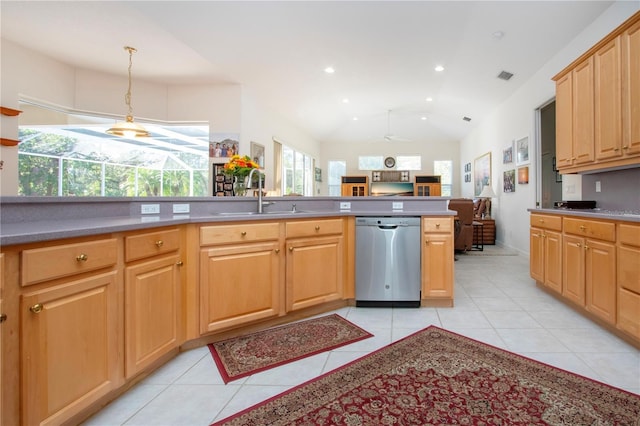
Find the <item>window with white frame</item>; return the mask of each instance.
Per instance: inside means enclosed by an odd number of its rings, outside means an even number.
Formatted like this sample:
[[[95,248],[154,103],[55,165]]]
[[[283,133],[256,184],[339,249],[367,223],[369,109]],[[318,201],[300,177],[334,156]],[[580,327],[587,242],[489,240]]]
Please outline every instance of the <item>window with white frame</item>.
[[[346,176],[346,161],[342,160],[330,160],[328,163],[328,196],[341,196],[341,190],[342,176]]]
[[[359,170],[380,170],[384,168],[383,156],[358,156],[358,166]]]
[[[283,194],[287,195],[292,194],[298,194],[308,196],[313,195],[313,181],[314,177],[313,164],[313,159],[308,155],[298,152],[293,149],[283,145],[282,152],[283,176],[282,175]]]
[[[434,175],[441,175],[441,196],[452,196],[452,186],[453,166],[451,160],[434,160]]]
[[[421,159],[421,155],[415,155],[407,156],[397,155],[396,158],[396,168],[399,170],[422,170]]]

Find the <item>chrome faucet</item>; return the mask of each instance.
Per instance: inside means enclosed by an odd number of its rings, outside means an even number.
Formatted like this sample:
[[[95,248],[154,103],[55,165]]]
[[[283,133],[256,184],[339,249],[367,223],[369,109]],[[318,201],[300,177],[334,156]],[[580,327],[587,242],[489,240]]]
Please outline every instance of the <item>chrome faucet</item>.
[[[254,172],[258,171],[258,213],[263,213],[263,206],[273,204],[270,202],[263,202],[263,177],[265,176],[264,172],[257,168],[253,168],[250,172],[248,176],[248,182],[247,189],[252,189],[252,179]]]

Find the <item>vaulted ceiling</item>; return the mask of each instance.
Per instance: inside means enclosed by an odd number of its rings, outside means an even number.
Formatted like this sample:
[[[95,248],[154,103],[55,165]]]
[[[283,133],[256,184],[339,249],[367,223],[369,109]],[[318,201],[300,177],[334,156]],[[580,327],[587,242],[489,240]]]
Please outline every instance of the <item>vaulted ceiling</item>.
[[[609,6],[612,1],[282,1],[100,1],[1,1],[2,37],[75,66],[115,74],[126,74],[126,45],[137,47],[133,71],[134,78],[169,84],[197,84],[238,83],[269,107],[274,109],[319,141],[354,143],[380,140],[389,132],[405,140],[460,140],[495,107],[505,100]],[[508,82],[496,77],[504,70],[514,75]],[[332,75],[325,72],[327,66],[336,70]],[[440,64],[444,71],[434,70]]]

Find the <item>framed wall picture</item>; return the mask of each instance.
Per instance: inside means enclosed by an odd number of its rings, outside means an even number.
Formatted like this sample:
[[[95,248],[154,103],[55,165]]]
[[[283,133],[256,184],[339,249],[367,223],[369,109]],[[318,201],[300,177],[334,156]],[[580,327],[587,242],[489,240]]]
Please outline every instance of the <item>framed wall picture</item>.
[[[503,164],[508,164],[513,162],[513,144],[510,144],[509,146],[503,149]]]
[[[250,156],[252,160],[258,164],[261,168],[265,168],[265,159],[264,161],[265,153],[265,147],[262,145],[255,142],[250,142]]]
[[[231,134],[219,133],[219,134],[210,134],[209,153],[210,158],[227,158],[239,153],[239,134]]]
[[[491,185],[491,151],[474,160],[474,195],[478,197],[482,190],[485,185]]]
[[[505,193],[515,192],[515,169],[511,169],[513,170],[508,170],[503,172],[503,189]]]
[[[529,163],[529,141],[528,136],[523,137],[523,138],[516,140],[516,148],[517,164],[520,165]]]
[[[518,168],[518,184],[528,184],[529,182],[529,166],[526,166]]]
[[[322,171],[320,168],[316,167],[314,169],[314,180],[317,182],[322,182]]]

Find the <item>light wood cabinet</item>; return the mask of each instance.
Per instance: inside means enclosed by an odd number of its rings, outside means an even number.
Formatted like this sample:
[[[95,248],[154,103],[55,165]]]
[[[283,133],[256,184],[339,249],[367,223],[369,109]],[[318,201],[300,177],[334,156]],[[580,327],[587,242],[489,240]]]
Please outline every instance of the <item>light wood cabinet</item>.
[[[614,325],[616,316],[616,280],[615,223],[609,222],[564,217],[564,260],[563,265],[564,273],[563,296],[577,303],[593,314]]]
[[[118,386],[120,370],[117,345],[118,327],[116,299],[117,271],[110,271],[68,281],[24,294],[20,303],[22,327],[22,383],[23,423],[30,425],[50,425],[61,424]]]
[[[618,254],[617,273],[618,282],[617,293],[618,297],[617,312],[617,327],[621,330],[639,339],[640,337],[640,225],[621,223],[617,225],[618,229],[617,256]]]
[[[563,174],[595,170],[626,167],[640,163],[640,58],[640,12],[638,12],[553,78],[556,84],[556,165]]]
[[[342,299],[344,288],[344,253],[343,219],[292,221],[286,223],[285,233],[286,237],[286,285],[286,308],[288,312],[310,307],[323,303]]]
[[[422,295],[423,305],[430,306],[453,306],[454,288],[453,289],[454,275],[453,259],[454,255],[453,236],[453,217],[439,217],[435,218],[422,218],[422,225]]]
[[[530,219],[530,274],[532,278],[558,293],[562,293],[562,218],[558,216],[531,214]]]
[[[640,17],[621,34],[622,56],[622,69],[623,89],[622,96],[623,144],[622,151],[624,156],[632,157],[636,157],[640,156]]]
[[[341,196],[368,196],[369,194],[368,176],[343,176],[341,182]]]
[[[125,258],[128,262],[125,271],[125,373],[127,378],[132,377],[165,354],[178,347],[180,343],[180,267],[182,263],[180,256],[180,231],[175,228],[125,236]]]
[[[227,328],[234,327],[253,321],[274,317],[282,314],[281,298],[282,287],[280,231],[280,224],[276,222],[266,223],[242,223],[226,225],[203,226],[200,230],[200,333],[205,334]]]
[[[3,324],[6,320],[6,315],[4,309],[3,303],[4,279],[4,254],[0,253],[0,383],[4,383],[3,380],[3,376],[2,372],[4,367],[3,360]],[[5,386],[0,386],[0,423],[2,423],[3,415],[3,395],[2,388]]]

